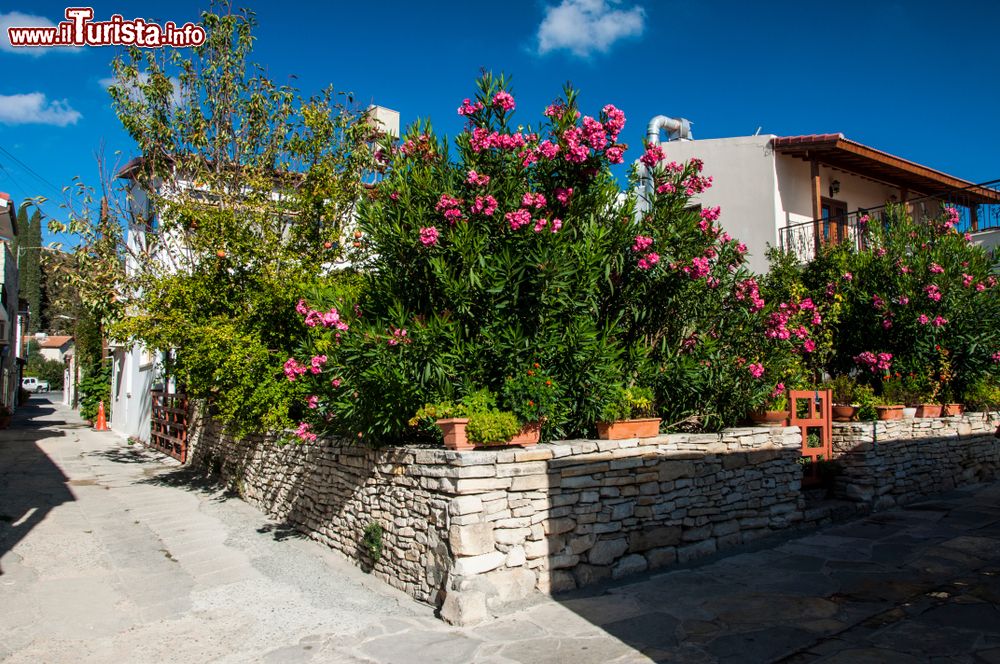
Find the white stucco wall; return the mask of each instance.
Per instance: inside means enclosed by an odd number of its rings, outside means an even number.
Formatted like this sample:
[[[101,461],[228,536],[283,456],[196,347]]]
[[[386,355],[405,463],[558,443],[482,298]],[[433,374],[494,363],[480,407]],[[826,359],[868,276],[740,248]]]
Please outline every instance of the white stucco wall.
[[[720,226],[735,238],[746,243],[749,249],[749,267],[756,272],[766,272],[768,268],[766,257],[767,246],[776,242],[777,236],[775,214],[777,193],[774,155],[770,149],[771,135],[687,141],[674,141],[662,144],[668,160],[680,162],[699,157],[704,163],[703,175],[713,176],[713,187],[694,199],[704,207],[721,206]]]

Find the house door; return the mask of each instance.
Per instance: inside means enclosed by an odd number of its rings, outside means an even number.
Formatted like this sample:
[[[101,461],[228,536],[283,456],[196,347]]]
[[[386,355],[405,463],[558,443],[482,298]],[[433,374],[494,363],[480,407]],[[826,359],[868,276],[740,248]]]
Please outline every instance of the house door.
[[[845,202],[824,198],[821,202],[821,217],[820,240],[822,245],[835,244],[847,238],[847,206]]]

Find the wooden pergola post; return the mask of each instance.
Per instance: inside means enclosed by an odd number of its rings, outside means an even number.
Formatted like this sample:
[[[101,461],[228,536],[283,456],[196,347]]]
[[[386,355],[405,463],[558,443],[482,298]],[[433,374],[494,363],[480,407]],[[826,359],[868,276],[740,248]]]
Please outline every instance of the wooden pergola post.
[[[812,208],[814,224],[815,255],[819,256],[821,245],[822,206],[821,201],[822,196],[821,189],[820,166],[817,160],[814,159],[810,160],[812,184]]]

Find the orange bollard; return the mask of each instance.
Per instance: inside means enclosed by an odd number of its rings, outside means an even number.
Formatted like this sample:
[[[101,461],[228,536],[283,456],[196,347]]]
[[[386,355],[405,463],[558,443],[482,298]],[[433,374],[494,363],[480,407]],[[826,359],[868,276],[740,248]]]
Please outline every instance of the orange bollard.
[[[106,431],[110,429],[107,425],[104,403],[102,399],[99,404],[98,413],[95,428],[95,430],[100,431]]]

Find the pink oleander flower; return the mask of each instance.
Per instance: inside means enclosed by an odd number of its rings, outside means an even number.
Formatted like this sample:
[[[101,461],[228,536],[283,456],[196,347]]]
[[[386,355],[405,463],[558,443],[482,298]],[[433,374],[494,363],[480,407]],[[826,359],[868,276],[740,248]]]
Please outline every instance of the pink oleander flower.
[[[930,322],[930,318],[926,315],[925,314],[921,314],[918,318],[918,322],[922,325],[926,325]]]
[[[529,211],[523,208],[518,210],[506,213],[505,218],[508,222],[512,230],[517,230],[531,222],[531,215]]]
[[[963,276],[963,287],[967,288],[971,287],[975,280],[974,276],[969,274],[963,273],[962,278]]]
[[[545,140],[538,145],[538,153],[549,160],[555,159],[560,149],[560,146],[548,140]]]
[[[665,154],[661,146],[657,145],[650,145],[639,161],[652,170],[661,160],[665,159]]]
[[[785,386],[783,382],[778,382],[775,386],[770,395],[773,398],[783,394],[785,390]]]
[[[887,254],[887,250],[883,247],[879,247],[875,252],[876,256],[880,258],[885,256]]]
[[[932,324],[936,327],[941,327],[948,323],[947,319],[939,315],[934,318]]]
[[[676,188],[674,184],[669,182],[666,182],[656,187],[656,193],[661,194],[676,193]]]
[[[980,282],[976,284],[975,289],[977,292],[981,292],[985,290],[986,289],[986,285],[981,282]]]
[[[297,313],[304,316],[308,314],[309,309],[304,299],[300,299],[296,305],[295,309]]]
[[[466,183],[476,186],[486,186],[490,181],[490,176],[485,174],[481,174],[474,170],[470,170],[467,175]]]
[[[573,188],[564,188],[560,187],[555,189],[555,195],[556,199],[560,204],[564,206],[568,205],[573,194]]]
[[[692,280],[706,277],[711,271],[710,260],[703,256],[701,257],[694,257],[691,261],[691,266],[687,273]]]
[[[727,244],[733,240],[732,236],[727,232],[722,232],[719,236],[719,240],[721,244]]]
[[[748,248],[746,244],[740,241],[736,246],[735,250],[737,254],[743,255],[748,252]]]
[[[899,296],[898,301],[900,305],[908,305],[909,301],[908,297],[904,295],[904,296]]]
[[[932,284],[925,287],[924,290],[927,295],[929,299],[936,302],[941,300],[942,295],[938,286],[934,284]]]
[[[876,293],[872,298],[872,305],[877,311],[885,307],[885,300],[878,295]]]
[[[845,272],[842,276],[842,279],[849,282],[853,280],[853,274],[849,272]]]
[[[493,105],[498,107],[507,112],[511,111],[515,109],[515,101],[511,94],[505,91],[500,91],[493,96]]]
[[[586,115],[582,121],[585,140],[592,148],[598,151],[602,151],[608,146],[608,137],[607,132],[602,123]]]
[[[552,233],[557,233],[562,227],[563,223],[561,219],[555,217],[550,225],[550,229]]]
[[[545,196],[541,193],[536,193],[528,192],[523,195],[521,205],[526,208],[533,207],[536,209],[544,208],[547,202]]]
[[[810,339],[806,339],[803,344],[803,348],[805,352],[814,352],[816,348],[816,344],[814,340]]]
[[[544,218],[540,218],[535,220],[534,232],[539,233],[543,230],[548,223],[548,220]]]
[[[339,378],[335,378],[331,380],[331,384],[334,388],[338,388],[341,386],[342,382],[343,381]]]
[[[396,346],[402,343],[408,344],[411,341],[408,337],[408,331],[404,328],[393,328],[391,331],[391,335],[387,342],[389,346]]]
[[[893,325],[891,318],[884,318],[882,322],[882,327],[885,329],[890,329]]]
[[[754,278],[751,277],[736,284],[734,296],[738,301],[748,301],[750,312],[756,312],[762,310],[766,304],[760,295],[759,286]]]
[[[632,251],[637,252],[642,252],[649,248],[653,243],[653,238],[646,236],[638,235],[635,239],[634,243],[632,247]]]
[[[466,98],[458,109],[458,115],[463,116],[473,115],[484,108],[483,103],[478,101],[473,104],[470,99]]]
[[[951,229],[959,223],[960,219],[960,215],[956,208],[952,207],[946,207],[945,209],[946,219],[943,225],[947,229]]]
[[[624,113],[613,105],[609,104],[602,109],[602,113],[606,119],[604,123],[604,126],[608,133],[611,140],[614,141],[623,129],[626,122],[626,117]]]
[[[762,377],[765,371],[763,364],[759,363],[752,363],[748,364],[746,368],[753,377],[758,379]]]
[[[313,409],[318,408],[319,402],[319,397],[316,395],[312,395],[307,399],[307,404],[308,408]]]
[[[811,311],[817,309],[812,299],[807,297],[802,300],[798,305],[801,310],[806,311]]]
[[[389,196],[391,200],[396,201],[398,201],[399,197],[399,192],[397,191],[392,191]]]
[[[492,216],[498,205],[496,199],[491,195],[485,196],[477,196],[474,201],[470,211],[474,214],[482,214],[485,216]]]
[[[300,376],[305,374],[310,368],[306,365],[300,364],[295,358],[288,358],[283,366],[283,373],[289,381],[293,382]]]
[[[705,208],[701,210],[700,215],[703,220],[711,221],[715,221],[719,219],[721,211],[721,208],[718,206],[714,206],[716,207]]]
[[[1000,351],[996,351],[992,356],[992,359],[994,363],[1000,363]]]
[[[309,370],[314,374],[319,374],[322,370],[322,366],[326,363],[328,359],[326,355],[318,355],[311,358]]]
[[[856,363],[868,368],[873,373],[877,373],[880,371],[888,371],[891,367],[892,354],[888,353],[880,353],[876,354],[867,351],[861,353],[853,358]]]
[[[610,164],[622,164],[624,161],[624,148],[617,146],[612,146],[605,151],[605,155]]]
[[[659,262],[660,258],[658,254],[654,252],[650,252],[639,259],[637,264],[640,269],[645,270],[651,269]]]
[[[301,422],[295,432],[295,435],[304,442],[315,442],[318,436],[310,431],[311,427],[307,422]]]
[[[424,227],[420,229],[420,235],[419,240],[422,245],[426,247],[435,246],[438,242],[439,236],[439,232],[436,227],[430,226],[432,227]]]
[[[945,271],[943,267],[936,263],[932,263],[929,267],[930,273],[935,274],[939,274]]]
[[[858,224],[862,227],[866,226],[870,221],[870,216],[866,214],[858,218]]]

